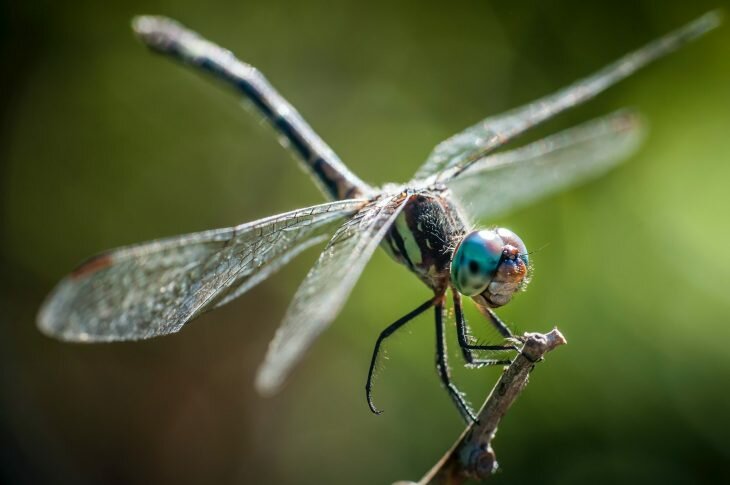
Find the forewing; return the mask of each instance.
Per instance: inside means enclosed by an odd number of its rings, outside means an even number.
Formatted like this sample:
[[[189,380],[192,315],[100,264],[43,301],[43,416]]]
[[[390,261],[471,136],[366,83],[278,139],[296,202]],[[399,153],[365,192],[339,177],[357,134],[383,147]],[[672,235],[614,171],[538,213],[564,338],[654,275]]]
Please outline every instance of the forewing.
[[[402,209],[408,197],[406,193],[374,201],[339,228],[299,288],[269,348],[265,359],[258,372],[256,384],[260,392],[268,394],[277,390],[293,366],[297,363],[316,337],[332,322],[341,309],[369,259]]]
[[[453,167],[465,167],[534,126],[565,110],[585,102],[651,62],[673,51],[719,25],[721,18],[718,12],[710,12],[691,23],[650,43],[644,47],[623,57],[592,75],[576,82],[554,93],[529,104],[496,116],[490,117],[440,143],[432,152],[416,174],[415,179],[427,178],[439,171]]]
[[[529,203],[591,178],[599,176],[630,155],[638,146],[642,138],[642,126],[638,117],[630,112],[619,112],[564,131],[521,148],[489,156],[478,161],[449,181],[447,185],[468,213],[476,218],[490,217]]]
[[[184,324],[204,311],[229,301],[265,278],[312,244],[323,241],[337,227],[333,224],[354,213],[365,200],[345,200],[297,210],[234,227],[191,234],[117,249],[92,258],[61,281],[49,296],[40,311],[37,322],[41,330],[54,337],[71,341],[107,341],[143,339],[178,331]]]

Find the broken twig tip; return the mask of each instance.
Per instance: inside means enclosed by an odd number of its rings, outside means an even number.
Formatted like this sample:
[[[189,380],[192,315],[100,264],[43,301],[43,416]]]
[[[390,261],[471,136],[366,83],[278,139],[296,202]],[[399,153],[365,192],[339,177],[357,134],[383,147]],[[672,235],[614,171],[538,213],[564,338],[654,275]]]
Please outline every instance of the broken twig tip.
[[[546,334],[536,333],[525,333],[521,339],[523,345],[519,355],[505,370],[488,397],[478,414],[478,422],[469,425],[455,444],[427,474],[419,483],[420,485],[433,484],[442,484],[457,485],[470,478],[480,480],[490,477],[499,467],[492,444],[499,423],[527,384],[530,373],[537,363],[549,352],[568,342],[558,329],[554,329]],[[403,484],[410,482],[397,482]]]

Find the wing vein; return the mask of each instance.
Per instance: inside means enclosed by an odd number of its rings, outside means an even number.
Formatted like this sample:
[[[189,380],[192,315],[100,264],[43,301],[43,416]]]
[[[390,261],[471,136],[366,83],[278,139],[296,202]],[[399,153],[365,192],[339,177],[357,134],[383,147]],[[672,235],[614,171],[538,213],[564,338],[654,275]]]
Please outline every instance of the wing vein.
[[[336,317],[353,288],[365,266],[408,200],[409,195],[401,194],[376,200],[361,210],[338,229],[298,289],[286,314],[270,345],[265,359],[257,375],[257,388],[264,393],[270,393],[277,390],[293,366],[298,362],[314,340]]]

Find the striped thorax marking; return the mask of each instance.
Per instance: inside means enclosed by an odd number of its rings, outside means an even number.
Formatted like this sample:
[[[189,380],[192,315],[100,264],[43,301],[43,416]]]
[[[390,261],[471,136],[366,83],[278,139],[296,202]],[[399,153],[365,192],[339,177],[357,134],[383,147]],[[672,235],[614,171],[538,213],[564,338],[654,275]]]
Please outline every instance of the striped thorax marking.
[[[455,242],[465,235],[464,223],[457,211],[448,200],[437,191],[421,191],[412,195],[383,242],[383,246],[394,259],[408,268],[436,292],[444,291],[449,283],[449,266]]]

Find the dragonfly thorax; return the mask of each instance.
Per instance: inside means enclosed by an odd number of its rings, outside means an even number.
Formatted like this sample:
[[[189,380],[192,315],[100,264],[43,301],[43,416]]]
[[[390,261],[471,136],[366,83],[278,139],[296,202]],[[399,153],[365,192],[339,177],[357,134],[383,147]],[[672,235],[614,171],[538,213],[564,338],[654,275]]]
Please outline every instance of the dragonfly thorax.
[[[388,233],[382,245],[394,259],[407,267],[427,285],[437,293],[443,293],[449,286],[449,267],[453,250],[457,243],[466,233],[464,221],[455,206],[440,191],[424,190],[411,196]]]
[[[461,240],[454,252],[450,268],[451,283],[461,293],[471,297],[481,304],[492,308],[502,306],[509,302],[513,294],[523,288],[528,281],[529,260],[525,245],[519,237],[508,229],[498,228],[487,230],[473,231]]]

